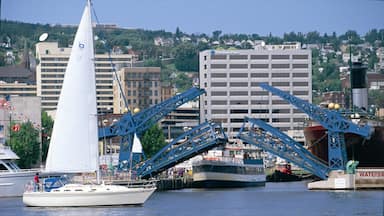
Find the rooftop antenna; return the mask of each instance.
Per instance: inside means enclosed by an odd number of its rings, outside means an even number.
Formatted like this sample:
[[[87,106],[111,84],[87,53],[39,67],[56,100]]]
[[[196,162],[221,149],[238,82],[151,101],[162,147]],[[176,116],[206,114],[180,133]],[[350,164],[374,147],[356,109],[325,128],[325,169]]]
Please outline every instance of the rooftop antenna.
[[[2,29],[1,27],[2,27],[1,23],[2,25],[1,18],[1,10],[2,0],[0,0],[0,33]]]

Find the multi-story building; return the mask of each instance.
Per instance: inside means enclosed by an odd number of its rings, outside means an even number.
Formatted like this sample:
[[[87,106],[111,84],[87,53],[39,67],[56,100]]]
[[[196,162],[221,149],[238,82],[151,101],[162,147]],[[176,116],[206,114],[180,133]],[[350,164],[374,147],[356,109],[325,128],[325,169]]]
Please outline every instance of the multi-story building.
[[[276,87],[309,102],[312,102],[312,81],[311,50],[299,49],[300,45],[282,49],[278,46],[267,46],[254,50],[233,50],[217,51],[207,50],[200,53],[200,87],[205,89],[207,93],[200,97],[200,120],[210,119],[216,122],[221,122],[223,127],[228,133],[229,138],[233,137],[242,125],[244,116],[250,116],[255,118],[262,119],[283,131],[287,131],[293,129],[297,129],[303,126],[306,115],[295,108],[291,105],[280,98],[259,87],[259,83],[267,83],[272,86]]]
[[[175,110],[168,114],[161,122],[161,126],[163,130],[165,137],[169,140],[176,138],[188,130],[198,125],[199,123],[199,106],[198,101],[191,101],[184,104],[179,107]]]
[[[7,83],[0,81],[0,96],[16,95],[21,96],[36,96],[37,94],[36,89],[36,85],[29,85],[25,83],[17,83],[19,82],[11,83]]]
[[[45,110],[52,110],[56,109],[67,64],[71,50],[71,48],[64,48],[58,47],[58,42],[42,42],[37,44],[36,45],[36,56],[38,60],[36,68],[37,96],[41,96],[41,107]],[[111,55],[105,54],[96,54],[95,57],[96,82],[97,100],[98,110],[108,111],[113,112],[113,91],[114,69],[111,64],[115,65],[115,69],[118,70],[123,67],[130,67],[137,57],[130,54],[116,54],[112,53]]]
[[[132,111],[136,109],[144,109],[156,104],[160,103],[162,98],[161,96],[162,88],[160,77],[160,67],[127,67],[121,69],[118,74],[122,89],[127,101],[128,108]],[[124,113],[126,108],[124,100],[121,93],[120,88],[117,82],[115,82],[113,90],[114,92],[114,113]]]
[[[28,96],[26,97],[22,96],[9,96],[11,97],[4,98],[0,97],[0,144],[4,144],[6,140],[11,139],[10,134],[10,123],[20,124],[25,122],[30,121],[35,128],[41,133],[42,128],[41,123],[41,110],[40,103],[41,105],[40,97],[34,96]]]

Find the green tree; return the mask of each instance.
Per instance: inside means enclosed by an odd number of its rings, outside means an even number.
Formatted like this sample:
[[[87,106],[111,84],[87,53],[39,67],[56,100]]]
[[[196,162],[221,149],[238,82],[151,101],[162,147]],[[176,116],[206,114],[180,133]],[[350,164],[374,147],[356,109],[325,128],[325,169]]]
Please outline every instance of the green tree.
[[[40,148],[39,137],[39,131],[35,128],[34,128],[32,123],[29,121],[20,125],[20,130],[16,131],[12,130],[10,135],[9,144],[12,149],[20,158],[17,162],[21,168],[30,168],[34,165],[39,161]],[[11,123],[12,128],[16,123]]]
[[[176,79],[175,77],[175,82],[176,88],[180,91],[178,92],[183,92],[187,90],[192,87],[192,79],[188,77],[186,73],[180,72],[182,73],[178,73]]]
[[[43,162],[46,161],[50,140],[50,139],[52,132],[54,122],[52,118],[44,111],[43,111],[41,116],[42,120],[42,129],[41,133],[42,137],[42,158]]]
[[[146,157],[150,158],[151,157],[155,154],[162,148],[166,145],[165,138],[163,133],[160,127],[156,124],[146,131],[141,139],[142,144],[143,146],[143,150],[146,156]]]
[[[178,45],[177,45],[174,50],[175,62],[175,66],[178,70],[183,71],[196,71],[196,73],[199,69],[198,52],[198,50],[190,43],[182,43]]]
[[[384,91],[382,90],[370,90],[368,100],[369,98],[369,104],[374,105],[377,107],[382,108],[384,107]]]
[[[219,38],[222,33],[222,31],[220,30],[215,30],[215,32],[214,30],[212,34],[213,36],[213,40],[219,40]]]

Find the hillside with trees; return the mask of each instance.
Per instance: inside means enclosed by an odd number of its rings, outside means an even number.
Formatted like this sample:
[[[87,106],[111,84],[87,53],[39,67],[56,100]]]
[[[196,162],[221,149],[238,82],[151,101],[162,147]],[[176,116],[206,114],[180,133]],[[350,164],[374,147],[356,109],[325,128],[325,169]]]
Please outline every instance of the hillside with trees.
[[[261,36],[257,34],[225,34],[220,30],[213,31],[211,36],[204,34],[188,34],[177,28],[174,33],[161,30],[125,29],[121,28],[100,26],[95,28],[95,48],[97,53],[104,53],[110,50],[125,53],[135,53],[145,66],[162,66],[162,81],[171,83],[181,90],[189,88],[192,84],[189,74],[197,73],[199,69],[198,56],[200,51],[208,49],[251,49],[257,41],[263,41],[267,44],[280,44],[290,42],[300,42],[303,48],[312,48],[313,88],[319,94],[314,94],[315,97],[326,91],[337,91],[341,89],[338,67],[349,65],[342,58],[343,53],[348,53],[350,48],[352,55],[358,55],[367,66],[369,71],[377,70],[378,60],[376,52],[384,46],[384,29],[374,29],[361,36],[356,31],[350,30],[338,36],[334,31],[330,36],[326,33],[322,34],[316,31],[306,33],[296,32],[285,33],[282,37],[271,35]],[[14,64],[20,63],[22,54],[26,48],[32,53],[40,35],[45,32],[49,33],[48,41],[57,41],[61,47],[67,47],[71,45],[75,32],[74,26],[32,24],[2,20],[0,35],[0,67],[10,62],[7,58],[7,52],[12,51],[14,55]],[[172,60],[165,63],[165,59]]]

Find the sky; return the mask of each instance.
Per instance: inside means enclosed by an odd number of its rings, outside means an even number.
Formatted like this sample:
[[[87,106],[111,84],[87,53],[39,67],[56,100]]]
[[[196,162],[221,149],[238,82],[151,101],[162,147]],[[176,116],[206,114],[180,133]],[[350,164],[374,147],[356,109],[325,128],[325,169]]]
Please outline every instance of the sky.
[[[210,35],[216,30],[221,30],[223,34],[240,33],[251,34],[255,33],[264,36],[270,34],[280,36],[291,31],[305,33],[316,30],[322,34],[336,32],[338,36],[349,30],[354,30],[362,36],[372,29],[384,29],[384,0],[258,0],[124,0],[93,0],[93,6],[100,23],[116,24],[120,27],[131,28],[139,28],[149,30],[163,30],[175,33],[177,26],[183,32],[190,34],[195,33],[204,33]],[[1,11],[1,19],[31,23],[50,24],[78,24],[87,0],[2,0]]]

